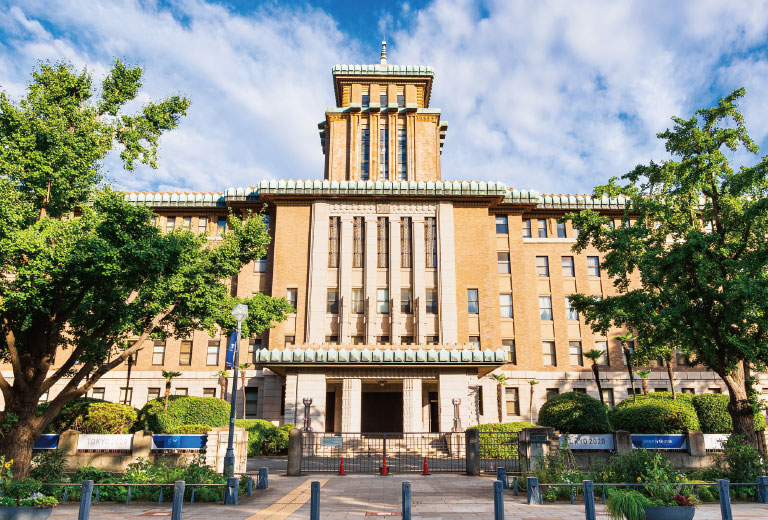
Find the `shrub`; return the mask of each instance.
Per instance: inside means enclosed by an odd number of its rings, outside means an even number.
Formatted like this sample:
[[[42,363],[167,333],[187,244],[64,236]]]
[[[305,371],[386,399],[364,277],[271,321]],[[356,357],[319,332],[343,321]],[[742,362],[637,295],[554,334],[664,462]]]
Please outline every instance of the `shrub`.
[[[490,459],[497,458],[501,459],[510,458],[514,459],[518,458],[518,445],[516,441],[518,434],[522,429],[535,426],[527,422],[511,422],[507,423],[491,423],[468,427],[467,430],[472,429],[476,429],[480,432],[479,441],[480,459]],[[483,435],[484,433],[492,434],[494,435]]]
[[[17,481],[12,481],[4,486],[4,494],[9,497],[18,500],[25,499],[34,493],[39,492],[42,486],[41,482],[38,481],[33,478],[28,477]]]
[[[267,455],[273,455],[285,453],[287,449],[288,443],[289,431],[296,425],[285,425],[278,427],[270,422],[260,419],[237,419],[235,422],[236,426],[241,427],[247,430],[249,434],[248,441],[248,457]]]
[[[670,475],[677,473],[672,464],[665,458],[656,459],[656,453],[651,450],[636,449],[625,455],[612,455],[606,462],[598,461],[590,468],[589,476],[594,482],[613,483],[619,482],[626,483],[634,483],[639,478],[643,478],[649,465],[655,463],[663,471]]]
[[[75,423],[81,422],[87,413],[90,406],[96,403],[107,403],[103,400],[85,397],[79,397],[65,405],[62,409],[46,428],[44,433],[61,433],[70,429],[74,429]],[[39,405],[37,414],[41,415],[51,403],[47,402]]]
[[[610,421],[616,430],[624,430],[634,433],[663,434],[676,434],[685,433],[689,430],[699,430],[700,426],[691,398],[688,394],[678,394],[678,399],[672,400],[669,393],[661,392],[656,394],[638,395],[636,403],[631,396],[618,404],[614,409],[609,412]]]
[[[53,482],[62,482],[67,462],[67,455],[65,451],[61,450],[49,450],[35,456],[33,462],[33,466],[30,473],[33,478],[39,481],[48,483]]]
[[[171,433],[186,424],[198,424],[209,425],[214,428],[227,425],[229,421],[230,404],[221,399],[210,397],[170,396],[167,410],[164,409],[164,398],[156,399],[148,402],[140,411],[138,415],[137,428],[151,431],[158,434]]]
[[[104,402],[97,402],[88,404],[84,417],[78,416],[73,424],[73,428],[83,433],[92,434],[121,434],[130,433],[136,422],[137,416],[137,410],[130,406],[118,403]]]
[[[550,427],[564,433],[608,433],[612,431],[608,418],[608,408],[597,399],[580,392],[568,392],[552,397],[540,408],[538,424]]]
[[[176,434],[205,434],[213,429],[210,425],[204,424],[187,424],[179,426],[169,433]]]
[[[727,394],[702,394],[693,396],[692,403],[696,411],[700,425],[702,433],[731,433],[733,429],[732,419],[730,414],[727,409],[730,398]],[[763,431],[766,427],[765,416],[761,413],[756,413],[754,417],[754,423],[756,431]]]

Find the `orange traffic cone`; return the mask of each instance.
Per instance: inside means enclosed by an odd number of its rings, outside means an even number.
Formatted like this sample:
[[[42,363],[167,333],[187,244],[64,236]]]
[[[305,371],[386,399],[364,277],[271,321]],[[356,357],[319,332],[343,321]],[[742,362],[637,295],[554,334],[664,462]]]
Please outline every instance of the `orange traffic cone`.
[[[338,476],[344,476],[346,475],[344,467],[344,461],[343,457],[341,457],[339,469]]]
[[[386,456],[384,456],[383,459],[383,464],[382,466],[380,475],[383,476],[388,476],[388,472],[386,462]]]
[[[427,457],[425,456],[424,458],[423,471],[422,475],[426,476],[430,475],[429,469],[428,466]]]

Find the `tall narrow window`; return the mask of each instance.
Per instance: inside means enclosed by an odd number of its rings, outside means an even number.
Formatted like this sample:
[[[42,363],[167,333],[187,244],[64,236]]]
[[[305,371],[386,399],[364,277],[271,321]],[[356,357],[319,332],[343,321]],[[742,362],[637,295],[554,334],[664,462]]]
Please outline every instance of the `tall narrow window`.
[[[509,252],[497,252],[497,270],[499,274],[510,274],[510,256]]]
[[[591,277],[600,277],[600,272],[599,257],[595,256],[588,256],[587,259],[588,275]]]
[[[412,307],[412,294],[410,288],[401,288],[401,314],[413,314]]]
[[[227,221],[226,217],[219,217],[217,220],[217,236],[221,236],[225,234],[226,232],[227,225]]]
[[[532,230],[531,219],[524,219],[523,222],[523,228],[522,226],[523,234],[523,238],[531,238],[532,236]]]
[[[572,256],[561,256],[562,274],[565,277],[575,277],[574,266],[574,260]]]
[[[437,247],[436,224],[436,217],[427,217],[425,220],[425,235],[426,257],[426,268],[437,268]]]
[[[353,224],[353,268],[362,268],[364,260],[364,217],[354,217]]]
[[[379,180],[389,180],[389,133],[385,121],[382,121],[382,124],[380,128],[379,153]]]
[[[182,228],[186,231],[191,231],[192,225],[192,218],[190,217],[183,217],[182,220]]]
[[[202,216],[198,217],[198,233],[202,234],[207,232],[208,220],[209,219],[205,216]]]
[[[218,365],[219,351],[219,340],[209,340],[207,348],[206,361],[206,365],[211,366]]]
[[[364,314],[364,309],[363,288],[352,288],[352,314]]]
[[[516,348],[514,339],[502,339],[502,345],[503,349],[507,352],[507,362],[512,364],[516,364]]]
[[[388,103],[388,97],[386,93],[384,94],[380,94],[380,104],[382,108],[387,107]]]
[[[250,339],[248,345],[248,355],[247,359],[251,360],[255,365],[258,360],[258,351],[262,349],[262,339],[260,338]]]
[[[133,388],[129,387],[120,387],[119,402],[125,405],[130,405],[132,401]]]
[[[295,310],[292,312],[296,312],[297,306],[297,296],[298,292],[297,288],[288,288],[286,292],[286,299],[289,304]]]
[[[411,247],[412,241],[411,230],[412,230],[410,217],[403,217],[400,221],[400,233],[401,245],[400,249],[401,253],[401,268],[412,268],[412,263],[411,257],[412,251]]]
[[[538,238],[546,238],[548,237],[547,228],[547,223],[546,219],[538,219],[537,224]]]
[[[377,265],[380,268],[388,268],[389,241],[389,234],[388,229],[389,219],[386,217],[378,217],[377,222],[377,250],[378,254]]]
[[[170,216],[166,217],[166,232],[172,232],[175,228],[176,221],[176,217],[174,216]]]
[[[542,277],[549,277],[548,256],[536,256],[536,264],[537,276]]]
[[[602,356],[598,360],[598,364],[602,366],[608,366],[610,365],[608,353],[608,346],[607,341],[595,341],[595,350],[602,352]]]
[[[496,234],[508,234],[508,217],[505,215],[496,215],[495,218]]]
[[[550,296],[539,296],[540,318],[542,320],[552,320],[552,305]]]
[[[389,293],[387,288],[381,288],[377,290],[377,312],[380,314],[389,314]]]
[[[104,400],[105,392],[105,388],[103,387],[94,387],[92,391],[92,398],[97,399]],[[159,392],[158,395],[159,397]]]
[[[565,299],[566,317],[569,320],[578,320],[579,316],[577,310],[573,308],[570,301],[566,295]]]
[[[361,128],[361,149],[360,162],[361,180],[369,180],[370,164],[370,130],[367,128]]]
[[[479,314],[479,304],[478,289],[467,289],[468,314]]]
[[[580,341],[569,341],[569,350],[570,364],[573,366],[583,366],[582,346]]]
[[[502,318],[513,318],[512,294],[506,293],[507,294],[502,293],[500,296],[500,313]]]
[[[186,340],[181,342],[179,357],[179,366],[190,366],[191,364],[192,348],[193,342],[190,340]]]
[[[542,341],[543,362],[544,366],[557,366],[556,356],[555,341]]]
[[[557,237],[560,238],[567,238],[566,231],[565,223],[563,222],[557,222],[557,228],[556,226],[557,233]]]
[[[339,294],[338,289],[334,288],[327,290],[327,301],[326,314],[339,314]]]
[[[426,312],[429,314],[438,314],[438,298],[436,289],[426,289]]]
[[[340,224],[340,217],[329,217],[329,230],[328,267],[337,268],[339,260],[339,246]]]
[[[407,180],[407,154],[406,131],[405,129],[397,129],[397,178],[400,180]]]
[[[364,94],[362,95],[361,104],[362,108],[369,108],[370,104],[370,95],[368,94]]]
[[[614,391],[610,388],[602,389],[603,400],[611,410],[615,405]]]
[[[165,348],[166,346],[165,341],[159,340],[155,340],[153,346],[152,365],[164,365]]]
[[[520,416],[519,388],[515,388],[506,387],[505,389],[506,416]]]

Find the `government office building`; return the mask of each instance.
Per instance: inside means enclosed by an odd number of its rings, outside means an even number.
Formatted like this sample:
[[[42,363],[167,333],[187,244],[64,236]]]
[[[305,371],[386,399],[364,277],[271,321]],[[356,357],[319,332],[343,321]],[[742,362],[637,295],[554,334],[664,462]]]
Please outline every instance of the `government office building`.
[[[230,288],[234,294],[246,297],[258,292],[286,298],[297,311],[260,337],[242,340],[240,361],[250,363],[245,373],[245,416],[285,424],[302,424],[305,399],[311,399],[310,414],[315,432],[440,432],[499,420],[496,383],[487,376],[494,371],[510,377],[501,394],[502,421],[535,421],[538,407],[554,394],[574,390],[600,397],[585,353],[595,348],[605,353],[600,359],[604,400],[611,406],[632,393],[617,330],[604,337],[595,335],[566,300],[574,292],[606,297],[614,293],[611,281],[601,270],[601,258],[596,250],[573,254],[574,229],[556,221],[567,212],[591,207],[621,223],[624,208],[621,200],[584,196],[540,195],[534,191],[512,189],[499,182],[445,181],[441,179],[441,153],[449,126],[429,101],[435,75],[432,67],[388,65],[384,46],[380,64],[335,66],[332,70],[336,107],[328,108],[318,128],[325,163],[323,180],[260,181],[256,186],[217,193],[126,193],[131,202],[152,207],[162,231],[180,227],[208,234],[213,243],[226,231],[228,211],[265,210],[272,242],[265,258],[245,266]],[[164,391],[163,369],[183,372],[173,383],[174,394],[223,397],[217,372],[223,370],[228,331],[213,338],[201,330],[188,339],[149,343],[132,361],[102,378],[89,395],[140,407]],[[725,392],[719,377],[679,356],[673,362],[677,392]],[[665,368],[656,365],[648,381],[651,391],[670,390]],[[758,389],[768,389],[768,380],[761,373]]]

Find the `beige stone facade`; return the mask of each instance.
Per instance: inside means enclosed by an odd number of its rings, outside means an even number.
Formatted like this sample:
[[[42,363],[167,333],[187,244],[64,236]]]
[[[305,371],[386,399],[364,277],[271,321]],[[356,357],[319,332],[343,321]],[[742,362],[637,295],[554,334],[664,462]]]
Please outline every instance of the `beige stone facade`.
[[[594,348],[605,348],[602,384],[608,403],[628,397],[629,379],[615,330],[606,337],[595,336],[582,318],[567,309],[566,296],[575,292],[609,297],[614,291],[595,251],[573,254],[574,229],[556,224],[564,213],[590,207],[611,216],[621,226],[623,201],[569,196],[542,196],[535,192],[510,189],[500,182],[441,182],[440,156],[447,126],[429,102],[434,73],[431,68],[381,64],[332,68],[337,107],[327,109],[319,126],[325,169],[323,181],[263,181],[252,187],[205,194],[128,193],[129,200],[153,207],[161,230],[183,226],[208,235],[213,243],[224,232],[227,212],[265,208],[273,241],[266,259],[245,266],[232,289],[240,297],[262,292],[294,301],[296,312],[259,338],[243,339],[240,359],[251,364],[246,371],[247,415],[285,424],[304,421],[304,399],[311,399],[312,428],[323,431],[452,431],[457,411],[461,426],[498,421],[497,388],[487,374],[497,370],[510,377],[502,396],[502,421],[535,420],[539,406],[553,393],[576,390],[599,396],[585,353]],[[139,407],[164,389],[161,370],[177,370],[184,374],[173,381],[174,393],[222,396],[217,372],[223,369],[227,333],[213,337],[198,331],[190,339],[145,346],[129,370],[125,365],[101,380],[93,395]],[[686,366],[682,357],[675,361],[675,389],[686,392],[726,391],[722,382],[712,372]],[[648,383],[652,390],[670,389],[665,369],[654,366]],[[768,380],[761,373],[758,388],[768,389]]]

